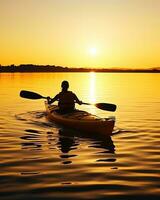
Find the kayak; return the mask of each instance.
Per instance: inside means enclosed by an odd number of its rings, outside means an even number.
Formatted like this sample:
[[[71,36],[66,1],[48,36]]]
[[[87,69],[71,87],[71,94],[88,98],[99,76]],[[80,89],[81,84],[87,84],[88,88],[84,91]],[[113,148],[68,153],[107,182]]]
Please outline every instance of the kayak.
[[[61,114],[58,111],[58,106],[56,105],[51,105],[46,102],[48,101],[45,101],[45,105],[47,114],[47,118],[51,121],[61,125],[65,127],[77,130],[86,132],[92,134],[98,134],[102,136],[108,136],[112,135],[112,133],[114,126],[115,122],[115,118],[111,117],[105,118],[101,118],[97,116],[92,114],[85,111],[79,110],[75,110],[69,113]]]

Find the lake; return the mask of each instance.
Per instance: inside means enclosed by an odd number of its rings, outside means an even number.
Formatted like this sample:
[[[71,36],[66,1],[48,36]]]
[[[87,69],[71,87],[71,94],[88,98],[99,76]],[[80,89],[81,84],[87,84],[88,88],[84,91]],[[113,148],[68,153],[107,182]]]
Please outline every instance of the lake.
[[[92,72],[90,73],[7,73],[0,74],[0,96],[1,100],[0,109],[0,155],[1,159],[0,168],[0,196],[2,200],[40,199],[97,199],[128,199],[160,199],[160,74],[150,73],[96,73]],[[31,100],[20,98],[19,93],[22,89],[36,92],[44,96],[55,96],[60,90],[60,85],[63,80],[68,80],[70,84],[70,90],[76,93],[79,99],[89,103],[100,102],[105,102],[117,104],[117,112],[109,112],[95,108],[94,106],[80,105],[76,108],[88,111],[101,117],[114,116],[116,120],[114,131],[114,135],[110,138],[97,139],[90,137],[85,137],[85,134],[78,131],[72,133],[59,125],[49,122],[46,118],[45,108],[43,100]]]

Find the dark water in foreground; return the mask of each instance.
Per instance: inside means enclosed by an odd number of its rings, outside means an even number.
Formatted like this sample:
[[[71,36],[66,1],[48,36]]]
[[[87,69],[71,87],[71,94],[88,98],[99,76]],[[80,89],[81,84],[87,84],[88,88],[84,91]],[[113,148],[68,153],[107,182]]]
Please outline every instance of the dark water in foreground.
[[[1,159],[0,166],[0,197],[2,200],[39,199],[113,199],[159,199],[160,195],[160,74],[109,74],[79,73],[81,74],[69,73],[39,74],[0,74],[0,81],[1,88],[0,95],[1,101],[0,108],[1,112],[0,119],[0,155]],[[69,130],[59,126],[46,120],[43,100],[33,101],[19,98],[19,90],[24,89],[38,92],[44,96],[55,95],[59,90],[60,82],[65,79],[70,80],[71,88],[84,102],[109,102],[118,104],[118,108],[115,113],[111,113],[99,110],[93,107],[84,106],[78,107],[96,114],[101,117],[112,115],[116,117],[116,122],[115,133],[112,137],[100,138],[87,137],[85,133]]]

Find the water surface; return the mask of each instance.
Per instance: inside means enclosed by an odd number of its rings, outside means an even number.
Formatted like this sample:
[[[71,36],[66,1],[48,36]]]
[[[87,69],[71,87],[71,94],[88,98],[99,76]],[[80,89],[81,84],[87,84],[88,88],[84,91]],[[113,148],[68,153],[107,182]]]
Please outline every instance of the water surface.
[[[1,112],[0,119],[0,155],[1,159],[0,182],[0,195],[2,200],[37,199],[138,199],[142,198],[151,199],[158,199],[160,192],[160,113],[160,74],[114,73],[31,73],[21,73],[11,74],[0,74],[0,84],[1,88],[0,95],[1,101],[0,108]],[[93,113],[101,117],[106,117],[111,115],[116,117],[115,133],[112,137],[100,138],[87,137],[84,133],[76,131],[68,130],[56,124],[47,121],[43,100],[30,100],[19,98],[19,92],[23,89],[37,92],[45,96],[53,96],[60,91],[60,84],[62,80],[68,80],[70,83],[70,89],[76,93],[79,98],[85,102],[108,102],[117,104],[117,111],[114,113],[103,111],[91,106],[76,106],[79,108]]]

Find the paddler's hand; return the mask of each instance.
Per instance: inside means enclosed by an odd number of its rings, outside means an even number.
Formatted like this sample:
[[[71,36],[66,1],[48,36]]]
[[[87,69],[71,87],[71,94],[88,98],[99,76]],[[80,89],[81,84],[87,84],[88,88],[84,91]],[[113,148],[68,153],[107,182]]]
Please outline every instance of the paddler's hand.
[[[51,104],[51,100],[52,100],[48,95],[47,100],[48,104]]]
[[[82,105],[84,103],[81,101],[79,101],[79,105]]]

